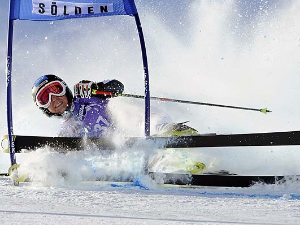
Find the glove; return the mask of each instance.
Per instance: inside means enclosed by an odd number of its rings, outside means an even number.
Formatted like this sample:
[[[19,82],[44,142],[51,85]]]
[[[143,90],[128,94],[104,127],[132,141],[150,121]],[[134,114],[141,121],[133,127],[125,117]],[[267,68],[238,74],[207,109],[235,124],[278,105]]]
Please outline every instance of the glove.
[[[120,81],[116,80],[108,80],[101,82],[95,83],[91,81],[85,80],[83,80],[78,83],[74,85],[74,94],[76,98],[83,98],[98,97],[102,99],[119,96],[118,95],[118,94],[122,94],[124,90],[124,86]],[[107,92],[105,93],[97,93],[97,91],[102,92]]]
[[[124,89],[124,86],[120,81],[116,80],[107,80],[102,82],[96,83],[96,90],[102,92],[110,92],[110,94],[101,94],[109,97],[114,97],[118,96],[118,95],[123,93]],[[97,96],[100,95],[96,93],[95,95]]]
[[[76,98],[90,98],[92,95],[92,89],[97,85],[94,82],[86,80],[83,80],[78,83],[74,85],[74,94]]]

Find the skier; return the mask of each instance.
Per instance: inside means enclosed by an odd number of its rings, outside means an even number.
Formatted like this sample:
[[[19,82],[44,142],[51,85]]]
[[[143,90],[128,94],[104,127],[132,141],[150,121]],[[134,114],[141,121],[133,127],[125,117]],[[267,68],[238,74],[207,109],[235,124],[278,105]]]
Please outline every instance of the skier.
[[[100,137],[109,133],[114,128],[107,107],[109,100],[108,98],[114,97],[123,92],[124,86],[119,80],[108,80],[96,83],[94,82],[85,80],[81,81],[74,86],[74,96],[65,82],[60,78],[54,75],[50,74],[48,75],[44,75],[37,79],[32,88],[32,94],[35,104],[49,117],[55,116],[64,119],[59,135],[59,136],[70,137],[81,137],[85,136],[90,137]]]

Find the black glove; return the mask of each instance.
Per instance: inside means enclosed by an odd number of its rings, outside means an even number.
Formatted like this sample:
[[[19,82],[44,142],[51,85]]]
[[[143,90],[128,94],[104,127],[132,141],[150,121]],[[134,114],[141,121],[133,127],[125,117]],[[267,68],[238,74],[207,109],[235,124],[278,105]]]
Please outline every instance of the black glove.
[[[116,80],[108,80],[110,81],[105,81],[97,83],[96,84],[96,90],[99,91],[106,92],[110,92],[112,93],[111,97],[115,97],[119,94],[122,94],[124,90],[124,86],[120,81]]]
[[[74,94],[76,98],[83,98],[98,97],[102,99],[119,96],[118,95],[118,94],[122,94],[124,89],[124,86],[120,81],[116,80],[112,80],[95,83],[91,81],[86,80],[82,80],[74,86]],[[107,92],[105,93],[100,93],[102,92]]]

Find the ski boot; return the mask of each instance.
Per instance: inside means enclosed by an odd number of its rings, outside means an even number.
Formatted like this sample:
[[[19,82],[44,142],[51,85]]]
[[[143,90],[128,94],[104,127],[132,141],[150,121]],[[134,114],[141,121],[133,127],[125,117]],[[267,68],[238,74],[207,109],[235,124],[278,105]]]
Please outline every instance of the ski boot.
[[[187,122],[177,123],[166,123],[160,124],[156,126],[156,129],[158,133],[153,136],[185,136],[198,135],[198,131],[195,129],[184,124],[190,121],[185,121]]]

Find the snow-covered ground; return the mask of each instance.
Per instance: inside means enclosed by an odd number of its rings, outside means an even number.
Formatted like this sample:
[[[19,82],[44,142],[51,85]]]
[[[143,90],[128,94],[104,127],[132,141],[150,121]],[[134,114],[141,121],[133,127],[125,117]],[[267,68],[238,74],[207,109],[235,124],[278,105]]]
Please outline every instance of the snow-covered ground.
[[[102,154],[92,151],[79,152],[66,154],[58,154],[47,148],[30,153],[26,153],[20,158],[21,166],[19,172],[28,175],[32,182],[20,183],[20,187],[13,187],[10,178],[0,178],[0,224],[87,224],[237,224],[300,224],[300,218],[299,210],[300,204],[300,182],[295,179],[282,184],[267,185],[263,184],[256,184],[248,188],[202,187],[177,186],[163,185],[160,177],[153,181],[147,175],[142,175],[143,155],[140,151],[117,152],[116,154]],[[168,158],[170,162],[165,161],[159,164],[166,164],[155,167],[165,170],[170,169],[180,165],[178,160],[182,154],[170,151]],[[107,177],[126,180],[128,177],[136,181],[133,183],[95,181],[99,179],[107,179]]]
[[[7,224],[107,224],[231,224],[300,224],[299,212],[300,202],[300,192],[296,190],[291,191],[288,187],[272,185],[264,186],[255,186],[251,188],[211,188],[187,189],[154,187],[150,185],[149,190],[139,186],[119,187],[113,187],[108,184],[93,182],[82,182],[72,186],[43,187],[37,184],[23,184],[19,187],[13,187],[8,179],[0,178],[0,224]]]

